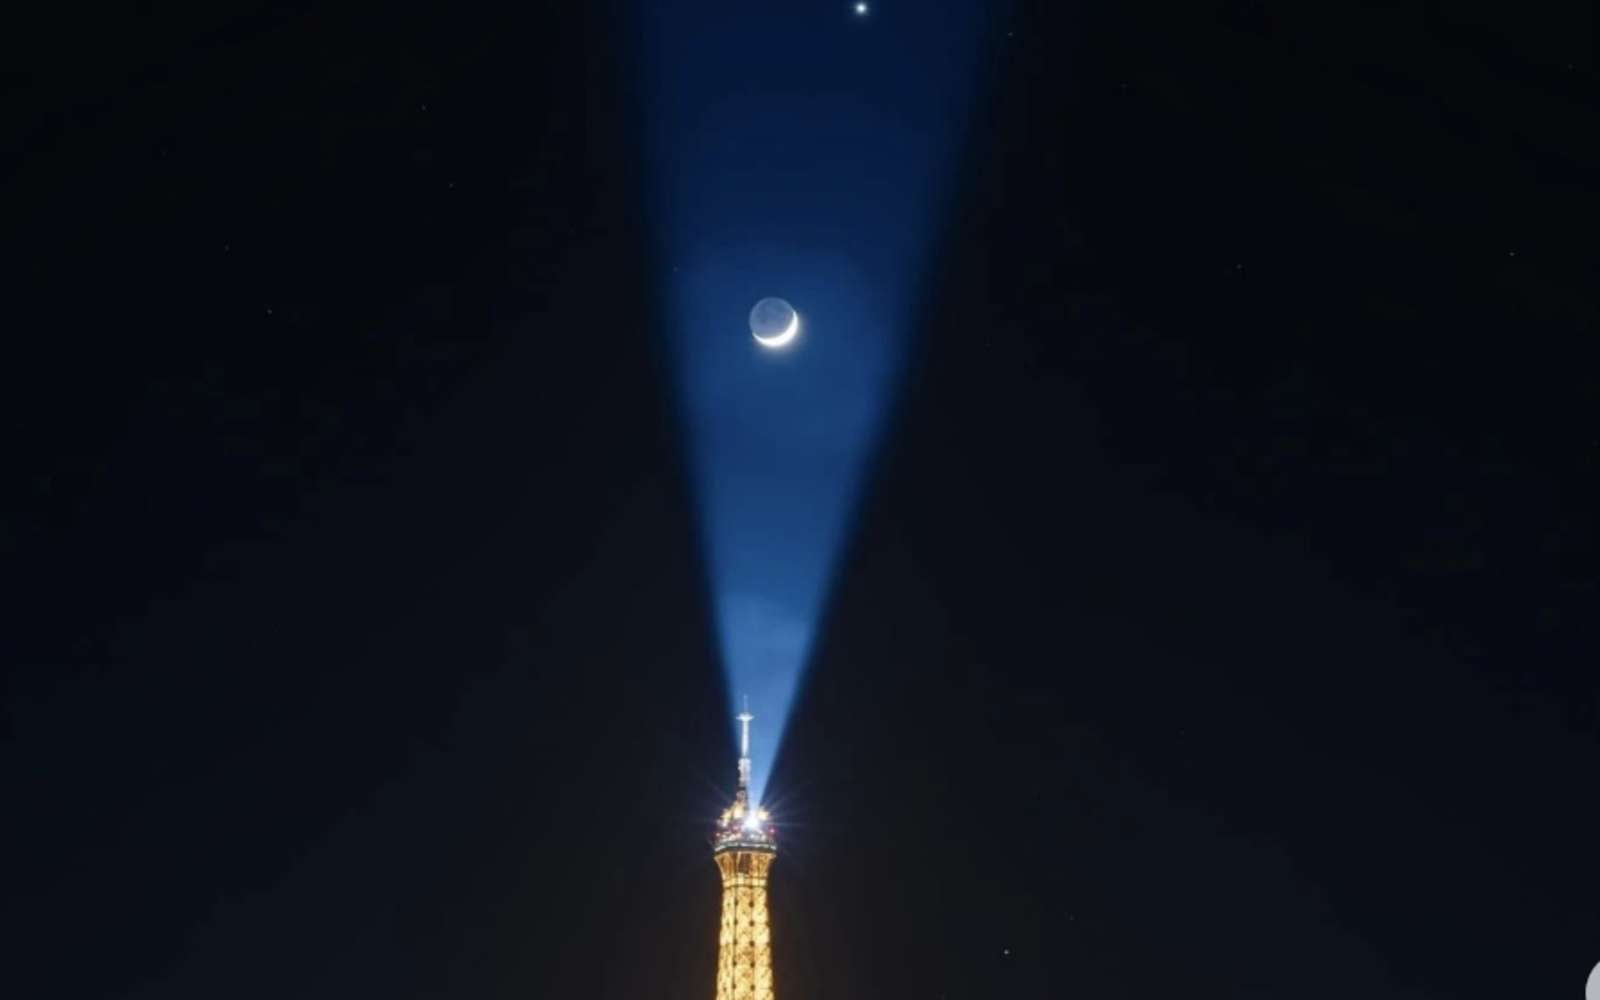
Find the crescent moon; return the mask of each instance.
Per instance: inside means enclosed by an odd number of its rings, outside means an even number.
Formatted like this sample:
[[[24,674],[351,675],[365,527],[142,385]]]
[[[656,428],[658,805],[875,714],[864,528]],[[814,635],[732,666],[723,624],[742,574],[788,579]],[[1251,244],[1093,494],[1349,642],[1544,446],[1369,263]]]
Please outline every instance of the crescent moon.
[[[763,337],[759,334],[752,334],[759,344],[765,347],[772,348],[778,348],[786,345],[796,337],[799,331],[799,317],[797,312],[792,314],[790,323],[786,329],[779,334],[769,337]]]

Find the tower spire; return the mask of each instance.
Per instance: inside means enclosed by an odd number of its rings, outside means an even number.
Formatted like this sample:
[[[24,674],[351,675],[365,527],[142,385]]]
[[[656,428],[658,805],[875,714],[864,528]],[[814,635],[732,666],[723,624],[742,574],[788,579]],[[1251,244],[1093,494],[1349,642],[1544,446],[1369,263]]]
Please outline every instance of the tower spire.
[[[750,725],[754,717],[749,711],[748,696],[744,696],[744,708],[736,717],[741,725],[741,743],[740,756],[738,762],[738,785],[740,798],[744,798],[748,794],[749,780],[751,767],[750,754]]]
[[[775,832],[764,809],[750,800],[750,724],[753,719],[747,699],[736,718],[740,724],[739,786],[733,803],[723,814],[712,839],[713,855],[722,877],[723,889],[716,1000],[774,1000],[770,955],[771,937],[767,908],[767,873],[777,851]]]

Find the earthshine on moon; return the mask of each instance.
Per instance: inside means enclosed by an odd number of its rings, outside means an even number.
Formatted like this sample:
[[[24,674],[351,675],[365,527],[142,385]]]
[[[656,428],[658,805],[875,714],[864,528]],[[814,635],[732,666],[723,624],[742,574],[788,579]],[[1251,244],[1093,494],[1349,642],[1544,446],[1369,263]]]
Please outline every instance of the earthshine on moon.
[[[793,341],[799,333],[800,321],[795,309],[784,298],[766,297],[757,302],[750,312],[749,321],[753,337],[763,347],[771,349],[781,348]]]

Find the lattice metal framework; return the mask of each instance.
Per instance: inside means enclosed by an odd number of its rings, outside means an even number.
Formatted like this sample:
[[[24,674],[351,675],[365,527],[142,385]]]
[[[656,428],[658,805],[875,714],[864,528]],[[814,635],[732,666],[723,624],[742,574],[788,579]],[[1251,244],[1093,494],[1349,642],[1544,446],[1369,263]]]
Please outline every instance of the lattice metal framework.
[[[749,801],[749,727],[752,717],[747,710],[738,717],[742,725],[741,756],[739,762],[739,788],[733,804],[722,815],[713,840],[715,860],[721,874],[723,885],[716,1000],[774,1000],[771,965],[771,941],[767,902],[767,875],[776,854],[775,833],[764,810]]]
[[[769,919],[767,905],[767,872],[776,853],[771,849],[737,847],[717,852],[715,858],[722,875],[723,887],[716,1000],[773,1000]]]

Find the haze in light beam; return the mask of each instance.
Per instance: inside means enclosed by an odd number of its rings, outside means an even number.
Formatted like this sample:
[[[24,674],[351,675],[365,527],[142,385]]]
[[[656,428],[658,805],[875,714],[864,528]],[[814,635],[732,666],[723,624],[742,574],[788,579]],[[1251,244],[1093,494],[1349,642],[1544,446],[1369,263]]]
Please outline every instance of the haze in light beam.
[[[903,366],[929,242],[936,234],[970,86],[971,64],[992,5],[966,0],[897,10],[892,45],[797,0],[717,8],[715,17],[690,0],[639,0],[645,40],[643,56],[654,222],[659,228],[672,363],[677,374],[714,613],[731,700],[746,694],[758,719],[751,792],[760,799],[806,664],[862,484]],[[752,338],[745,319],[755,301],[782,296],[804,317],[804,333],[780,350],[764,350]]]

